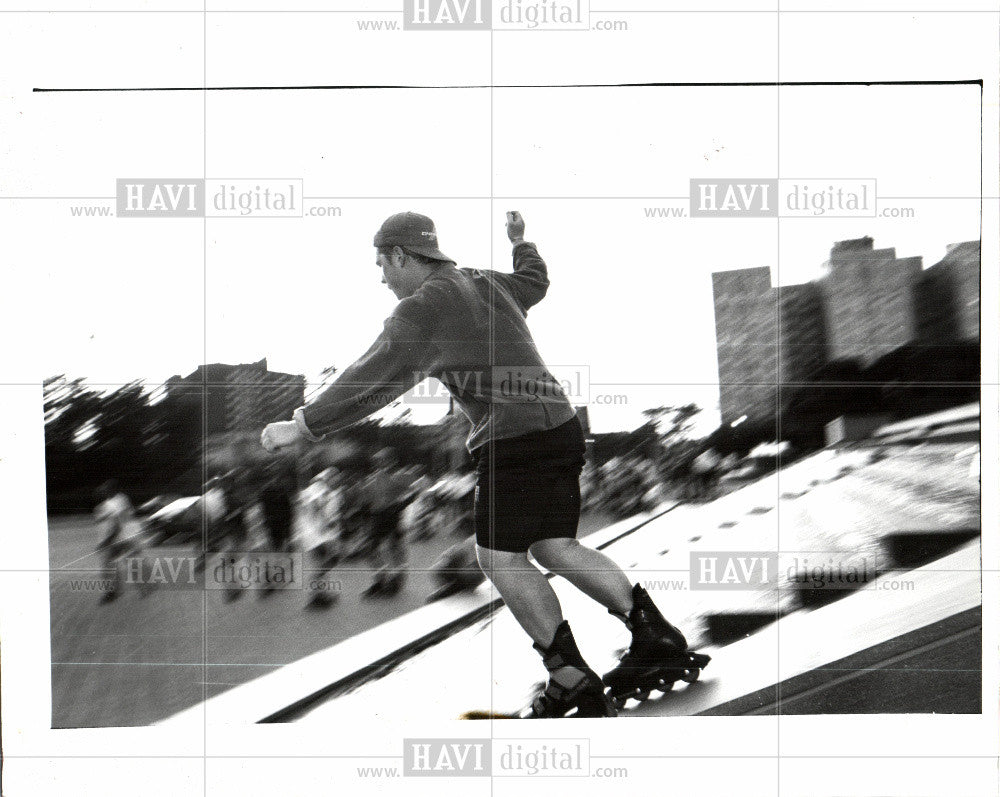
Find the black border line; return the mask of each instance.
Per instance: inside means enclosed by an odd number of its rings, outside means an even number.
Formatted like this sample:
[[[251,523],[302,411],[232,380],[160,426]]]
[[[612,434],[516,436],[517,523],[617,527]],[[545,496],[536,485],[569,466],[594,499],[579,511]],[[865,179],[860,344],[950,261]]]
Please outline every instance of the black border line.
[[[155,87],[106,87],[54,88],[34,87],[32,93],[126,92],[153,91],[157,92],[248,91],[305,91],[328,90],[434,90],[583,88],[715,87],[830,86],[886,86],[977,85],[982,89],[985,81],[981,79],[939,80],[829,81],[763,81],[741,82],[655,82],[592,84],[533,84],[529,85],[509,84],[433,85],[370,84],[263,86],[209,86],[203,87],[181,86]]]

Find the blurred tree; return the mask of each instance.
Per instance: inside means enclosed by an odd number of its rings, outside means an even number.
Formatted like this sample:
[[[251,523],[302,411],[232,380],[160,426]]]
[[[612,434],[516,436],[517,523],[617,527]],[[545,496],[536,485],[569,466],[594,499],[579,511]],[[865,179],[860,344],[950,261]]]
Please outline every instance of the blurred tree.
[[[331,365],[324,368],[320,374],[320,382],[317,386],[310,390],[309,394],[304,398],[307,403],[326,388],[333,379],[338,370],[335,366]]]
[[[82,379],[67,380],[63,374],[43,380],[43,400],[46,448],[73,450],[78,433],[100,414],[100,393],[85,386]]]
[[[668,444],[680,436],[685,435],[691,430],[692,425],[688,422],[702,411],[694,402],[679,406],[664,406],[643,410],[642,414],[653,424],[663,444]]]
[[[151,403],[150,394],[141,382],[135,381],[105,393],[86,385],[83,379],[68,379],[58,376],[43,381],[47,497],[50,509],[90,509],[94,488],[104,480],[114,478],[136,502],[167,492],[189,494],[199,489],[202,451],[200,401],[197,396],[169,396]]]

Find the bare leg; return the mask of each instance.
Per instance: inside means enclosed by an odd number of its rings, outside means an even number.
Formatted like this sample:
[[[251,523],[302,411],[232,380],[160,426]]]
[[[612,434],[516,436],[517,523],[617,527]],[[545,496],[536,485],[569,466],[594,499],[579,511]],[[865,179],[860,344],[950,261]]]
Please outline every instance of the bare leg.
[[[483,571],[492,582],[517,621],[534,642],[546,649],[552,644],[556,631],[563,618],[560,604],[555,593],[544,574],[528,561],[527,554],[491,550],[477,545],[477,557]]]
[[[121,592],[121,555],[117,543],[110,543],[103,551],[103,575],[106,583],[111,582],[111,588],[102,595],[103,602],[109,602],[119,596]]]
[[[606,555],[571,538],[553,538],[537,541],[530,548],[531,554],[544,568],[565,578],[594,600],[617,613],[627,615],[632,607],[632,586],[627,577],[618,565]]]

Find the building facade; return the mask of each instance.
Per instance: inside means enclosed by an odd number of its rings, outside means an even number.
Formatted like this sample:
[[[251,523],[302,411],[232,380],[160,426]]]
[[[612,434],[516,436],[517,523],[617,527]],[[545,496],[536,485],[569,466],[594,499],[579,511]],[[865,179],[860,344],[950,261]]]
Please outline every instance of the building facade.
[[[872,237],[836,242],[831,251],[830,259],[825,265],[827,273],[819,282],[823,292],[823,302],[828,321],[828,341],[830,358],[836,360],[855,360],[865,366],[917,338],[917,316],[914,305],[914,290],[921,273],[922,263],[919,257],[897,259],[895,249],[874,249]]]
[[[773,302],[768,300],[771,290],[770,268],[763,267],[716,273],[712,275],[714,296],[721,411],[723,422],[731,422],[743,416],[762,417],[774,413],[776,396],[776,364],[773,358],[777,343],[774,323],[777,312]]]
[[[731,423],[745,416],[752,419],[773,417],[787,402],[790,387],[809,380],[826,361],[825,328],[820,290],[814,283],[776,288],[771,285],[770,269],[765,267],[724,272],[713,274],[721,416],[724,423]]]
[[[853,361],[863,368],[904,346],[944,347],[956,341],[971,341],[979,339],[980,241],[952,244],[940,262],[925,270],[919,257],[896,258],[895,249],[875,249],[873,239],[867,237],[834,243],[822,278],[802,285],[772,287],[769,267],[742,269],[712,274],[722,421],[728,424],[744,417],[755,420],[774,418],[783,411],[796,388],[811,381],[830,361]]]
[[[931,345],[948,343],[961,340],[977,340],[980,336],[980,271],[981,249],[979,240],[950,245],[944,258],[923,272],[917,286],[916,296],[919,323],[918,334],[920,340]]]
[[[269,371],[266,358],[253,363],[232,365],[217,363],[198,366],[196,370],[185,377],[175,376],[167,380],[167,398],[187,402],[203,402],[205,435],[260,429],[269,422],[289,419],[294,409],[304,404],[305,388],[305,376]]]

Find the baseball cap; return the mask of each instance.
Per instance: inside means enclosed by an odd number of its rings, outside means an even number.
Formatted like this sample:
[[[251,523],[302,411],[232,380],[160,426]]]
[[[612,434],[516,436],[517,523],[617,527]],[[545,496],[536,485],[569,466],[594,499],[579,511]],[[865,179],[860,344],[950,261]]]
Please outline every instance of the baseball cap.
[[[443,254],[438,247],[438,239],[434,223],[429,217],[410,211],[395,214],[386,219],[374,237],[375,247],[398,246],[429,258],[455,264],[455,261]]]

